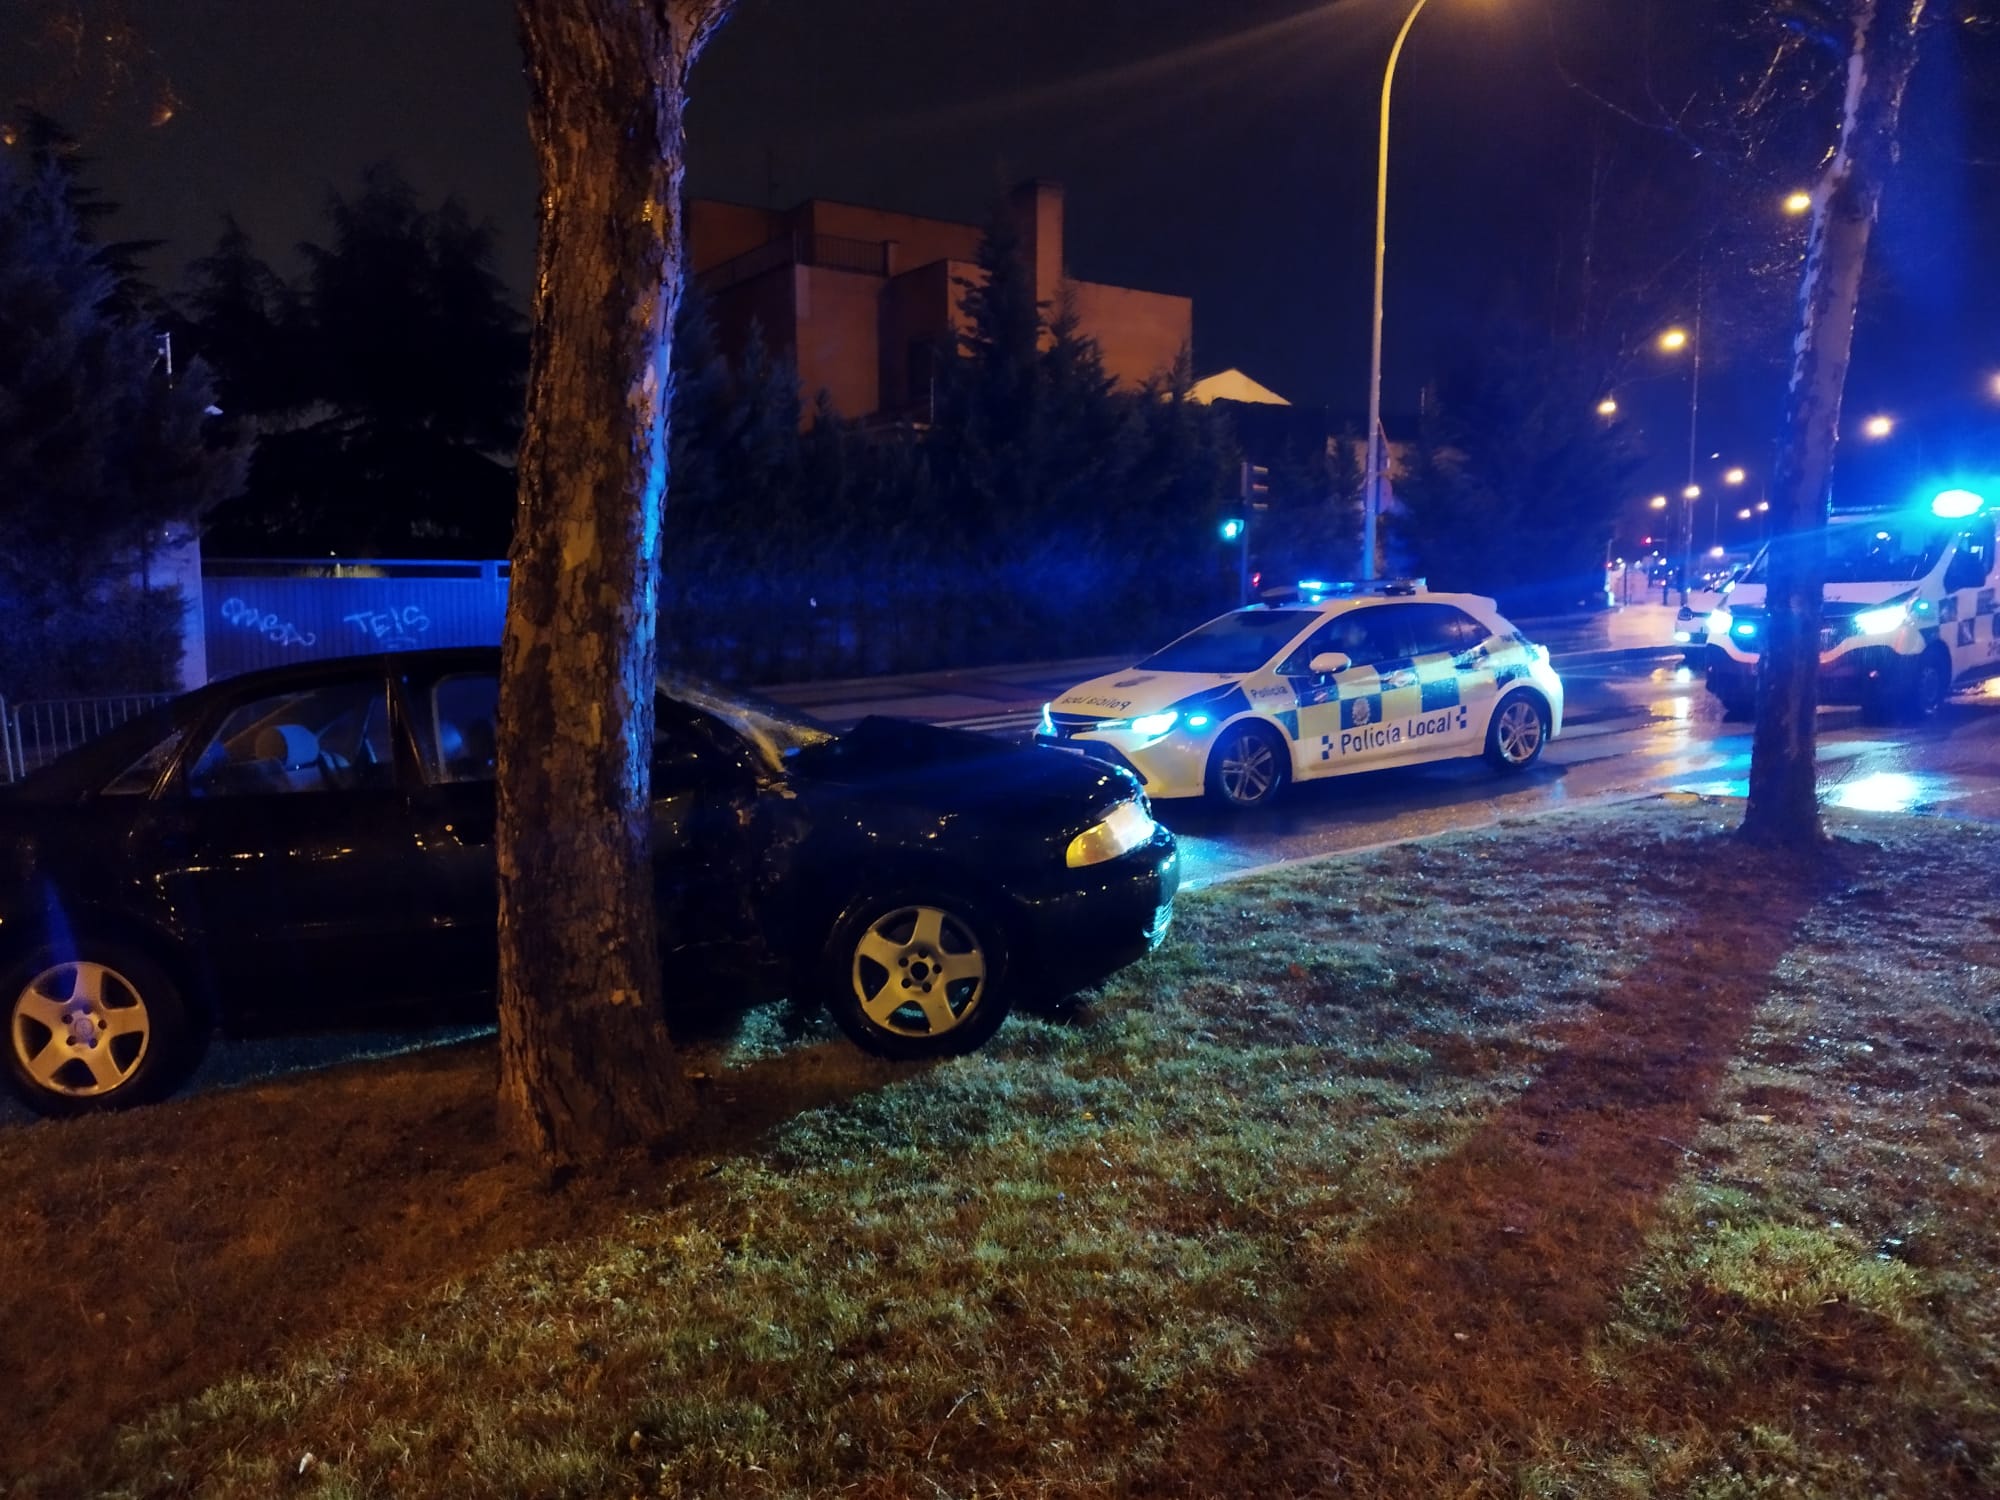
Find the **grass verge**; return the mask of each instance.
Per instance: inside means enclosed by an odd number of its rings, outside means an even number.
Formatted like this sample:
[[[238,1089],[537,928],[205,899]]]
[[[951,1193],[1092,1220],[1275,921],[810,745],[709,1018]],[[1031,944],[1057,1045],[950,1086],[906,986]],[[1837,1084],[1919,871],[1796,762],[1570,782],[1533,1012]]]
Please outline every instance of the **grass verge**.
[[[0,1157],[0,1369],[0,1460],[15,1495],[731,1495],[1982,1496],[2000,1493],[2000,1215],[1990,1151],[2000,1116],[2000,830],[1901,820],[1848,821],[1824,858],[1791,863],[1738,848],[1717,806],[1660,803],[1543,820],[1268,876],[1186,899],[1171,943],[1061,1021],[1016,1018],[981,1056],[930,1069],[874,1064],[778,1008],[690,1056],[710,1102],[699,1137],[552,1192],[490,1140],[491,1050],[482,1044],[210,1095],[114,1119],[14,1131]]]

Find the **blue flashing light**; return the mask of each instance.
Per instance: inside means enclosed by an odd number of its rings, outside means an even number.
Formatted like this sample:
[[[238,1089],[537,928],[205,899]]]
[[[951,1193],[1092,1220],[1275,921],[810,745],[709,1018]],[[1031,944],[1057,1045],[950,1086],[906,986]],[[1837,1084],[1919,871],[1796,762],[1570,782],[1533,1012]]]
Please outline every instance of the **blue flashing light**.
[[[1212,721],[1210,716],[1204,713],[1194,713],[1188,717],[1187,724],[1191,730],[1198,730],[1206,728]]]
[[[1240,518],[1231,518],[1222,522],[1219,529],[1221,538],[1225,541],[1230,542],[1236,541],[1243,535],[1244,523]]]
[[[1940,492],[1931,502],[1930,509],[1935,516],[1945,519],[1962,519],[1978,514],[1988,506],[1985,497],[1973,491],[1961,488],[1952,488]]]
[[[1732,627],[1732,633],[1740,638],[1754,637],[1757,632],[1757,627],[1754,621],[1745,620],[1736,622]]]
[[[1297,587],[1303,591],[1316,592],[1324,592],[1330,586],[1323,581],[1314,579],[1298,580]]]

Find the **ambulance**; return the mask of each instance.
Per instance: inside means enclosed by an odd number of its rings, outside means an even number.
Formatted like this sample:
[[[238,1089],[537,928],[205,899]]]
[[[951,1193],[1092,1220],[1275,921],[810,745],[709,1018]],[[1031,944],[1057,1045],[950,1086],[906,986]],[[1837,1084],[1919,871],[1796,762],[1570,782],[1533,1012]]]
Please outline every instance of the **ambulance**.
[[[1951,692],[2000,674],[2000,613],[1996,613],[1996,508],[1971,489],[1949,489],[1918,510],[1836,513],[1828,526],[1828,557],[1820,639],[1819,701],[1859,706],[1870,723],[1913,722],[1933,715]],[[1724,705],[1726,717],[1747,718],[1754,714],[1758,672],[1767,625],[1767,548],[1728,592],[1707,620],[1706,686]]]

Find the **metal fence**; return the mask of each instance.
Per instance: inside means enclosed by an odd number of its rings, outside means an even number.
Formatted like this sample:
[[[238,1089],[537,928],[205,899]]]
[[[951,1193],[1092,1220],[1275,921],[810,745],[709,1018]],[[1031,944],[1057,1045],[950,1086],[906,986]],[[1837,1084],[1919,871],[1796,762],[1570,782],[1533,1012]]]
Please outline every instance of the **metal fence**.
[[[0,698],[0,771],[7,782],[16,781],[65,753],[130,720],[174,696],[169,692],[72,699],[29,701],[10,707]]]

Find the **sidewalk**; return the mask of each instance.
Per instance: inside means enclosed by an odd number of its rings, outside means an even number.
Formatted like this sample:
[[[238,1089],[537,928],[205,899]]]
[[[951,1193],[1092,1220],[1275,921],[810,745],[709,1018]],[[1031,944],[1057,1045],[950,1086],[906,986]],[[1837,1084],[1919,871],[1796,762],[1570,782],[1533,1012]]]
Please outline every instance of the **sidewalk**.
[[[872,715],[914,719],[961,728],[990,731],[1025,729],[1038,721],[1042,704],[1075,684],[1132,665],[1132,654],[882,677],[784,684],[760,688],[762,695],[839,726]],[[1678,653],[1672,640],[1676,608],[1649,603],[1591,615],[1517,622],[1526,635],[1548,646],[1556,667],[1578,667]]]

